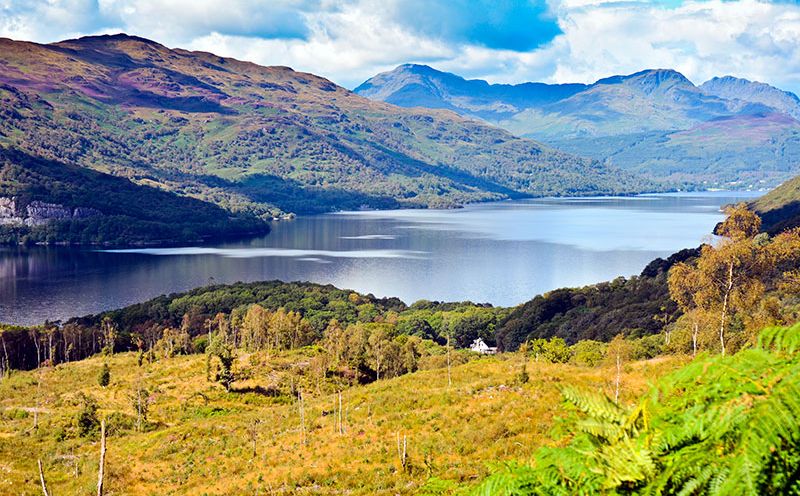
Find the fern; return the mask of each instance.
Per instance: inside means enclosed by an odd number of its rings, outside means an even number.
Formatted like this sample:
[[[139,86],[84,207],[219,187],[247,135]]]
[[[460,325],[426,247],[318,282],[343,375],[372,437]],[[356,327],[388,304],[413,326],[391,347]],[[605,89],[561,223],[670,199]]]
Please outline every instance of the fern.
[[[692,495],[736,495],[786,494],[800,496],[800,356],[800,324],[786,328],[770,328],[762,331],[756,348],[745,350],[733,356],[702,356],[660,382],[634,409],[624,408],[603,395],[565,388],[561,391],[566,401],[577,409],[578,417],[572,424],[574,435],[566,448],[539,449],[531,465],[511,464],[485,481],[476,494],[535,495],[601,494]]]

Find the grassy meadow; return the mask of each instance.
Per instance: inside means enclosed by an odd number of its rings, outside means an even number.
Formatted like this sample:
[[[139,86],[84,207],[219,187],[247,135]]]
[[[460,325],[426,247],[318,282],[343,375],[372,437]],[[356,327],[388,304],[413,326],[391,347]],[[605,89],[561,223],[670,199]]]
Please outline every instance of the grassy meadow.
[[[337,384],[313,372],[314,347],[269,355],[259,353],[239,355],[236,366],[244,380],[235,382],[231,392],[206,379],[205,355],[178,356],[138,366],[135,352],[103,356],[28,372],[17,372],[0,382],[0,495],[41,495],[36,459],[41,459],[51,495],[88,494],[95,492],[99,451],[98,435],[80,437],[75,434],[76,417],[82,409],[82,394],[97,401],[97,418],[106,418],[109,432],[106,465],[106,494],[146,495],[335,494],[449,494],[453,488],[476,484],[490,473],[489,461],[529,459],[535,449],[561,439],[557,419],[569,415],[561,400],[560,388],[563,384],[613,393],[614,370],[538,362],[518,352],[475,358],[452,368],[449,386],[447,368],[435,368],[341,390],[341,411]],[[622,380],[621,402],[632,402],[655,380],[686,362],[677,356],[626,364]],[[138,432],[133,395],[144,388],[149,394],[148,424]],[[110,383],[104,388],[97,381],[104,363],[110,366]],[[402,462],[403,438],[406,446],[406,462]],[[523,366],[530,379],[521,379]]]

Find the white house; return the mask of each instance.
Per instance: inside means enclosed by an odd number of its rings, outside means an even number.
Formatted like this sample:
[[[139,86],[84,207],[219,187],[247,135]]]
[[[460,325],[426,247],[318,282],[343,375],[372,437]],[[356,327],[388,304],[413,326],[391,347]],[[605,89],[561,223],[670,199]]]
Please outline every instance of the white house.
[[[476,338],[478,339],[474,340],[470,347],[471,351],[483,354],[494,354],[498,351],[496,347],[490,347],[480,338]]]

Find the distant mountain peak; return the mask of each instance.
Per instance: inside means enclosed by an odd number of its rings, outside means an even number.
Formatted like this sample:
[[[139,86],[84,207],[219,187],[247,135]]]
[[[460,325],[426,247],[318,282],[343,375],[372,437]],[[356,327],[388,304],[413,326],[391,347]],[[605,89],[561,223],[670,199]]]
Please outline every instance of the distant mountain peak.
[[[410,63],[398,66],[393,70],[378,74],[354,89],[354,92],[368,98],[408,107],[420,106],[434,108],[445,108],[459,112],[462,107],[468,109],[470,115],[482,118],[488,118],[497,114],[510,115],[532,105],[547,104],[570,96],[588,87],[582,84],[569,84],[523,83],[514,85],[508,84],[492,84],[482,79],[467,79],[455,74],[438,70],[427,65]]]
[[[649,69],[626,75],[617,75],[601,79],[591,86],[619,84],[635,87],[647,94],[660,90],[666,90],[675,87],[695,88],[694,84],[680,72],[672,69]]]
[[[142,37],[125,33],[118,33],[114,34],[92,35],[66,40],[56,43],[57,44],[103,44],[111,42],[132,41],[159,47],[163,47],[163,45],[155,41]]]
[[[720,77],[715,77],[704,83],[699,87],[704,93],[722,98],[740,100],[746,102],[765,105],[795,118],[800,118],[800,98],[792,92],[785,91],[765,83],[727,75]]]

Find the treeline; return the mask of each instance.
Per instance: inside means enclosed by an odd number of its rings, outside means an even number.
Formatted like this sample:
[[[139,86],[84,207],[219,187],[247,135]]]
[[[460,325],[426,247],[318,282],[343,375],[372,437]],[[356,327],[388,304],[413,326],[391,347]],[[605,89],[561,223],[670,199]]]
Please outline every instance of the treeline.
[[[609,341],[619,333],[634,338],[660,333],[667,324],[674,322],[681,313],[680,308],[670,297],[667,282],[667,273],[674,264],[698,257],[700,248],[682,250],[665,259],[658,258],[646,266],[640,276],[628,279],[621,277],[609,282],[578,288],[566,288],[558,289],[536,297],[513,310],[497,329],[497,341],[500,348],[507,351],[515,350],[523,343],[532,339],[559,337],[571,344],[583,340]]]
[[[450,341],[452,347],[466,347],[479,336],[493,345],[494,328],[507,314],[508,310],[469,302],[449,303],[421,301],[409,307],[397,298],[379,298],[325,285],[269,281],[205,287],[183,293],[161,296],[146,302],[95,315],[28,328],[8,326],[0,327],[0,362],[5,369],[32,369],[43,363],[58,363],[81,359],[100,352],[139,351],[156,353],[165,347],[177,353],[203,352],[213,334],[223,334],[227,344],[236,349],[280,350],[321,343],[333,329],[353,330],[380,327],[389,337],[408,336],[443,345]]]
[[[162,243],[195,242],[211,239],[265,233],[269,231],[268,223],[251,214],[229,212],[215,205],[192,198],[180,196],[151,187],[137,185],[131,181],[76,166],[32,156],[22,151],[0,147],[0,197],[15,198],[18,210],[24,214],[26,206],[35,201],[57,204],[73,211],[77,207],[98,211],[102,215],[53,221],[37,226],[13,225],[0,225],[0,243],[55,243],[124,245]]]

